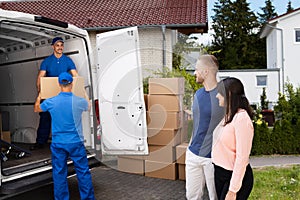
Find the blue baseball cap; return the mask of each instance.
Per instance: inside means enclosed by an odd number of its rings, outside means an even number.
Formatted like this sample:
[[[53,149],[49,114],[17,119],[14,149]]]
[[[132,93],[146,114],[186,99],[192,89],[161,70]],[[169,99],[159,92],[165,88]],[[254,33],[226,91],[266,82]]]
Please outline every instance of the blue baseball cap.
[[[69,84],[73,82],[73,77],[69,74],[70,73],[64,72],[60,74],[58,78],[59,84],[65,85]]]
[[[64,43],[64,42],[62,37],[56,37],[54,38],[53,39],[51,45],[53,45],[57,42],[61,42]]]

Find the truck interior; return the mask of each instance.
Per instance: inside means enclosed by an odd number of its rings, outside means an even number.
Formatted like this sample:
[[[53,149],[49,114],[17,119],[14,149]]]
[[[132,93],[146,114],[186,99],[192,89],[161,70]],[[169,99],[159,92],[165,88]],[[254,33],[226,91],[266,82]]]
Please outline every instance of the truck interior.
[[[36,79],[41,62],[53,52],[51,45],[52,38],[58,36],[63,38],[65,42],[64,52],[67,56],[71,57],[75,64],[79,75],[85,77],[85,88],[88,95],[92,98],[91,67],[88,44],[84,32],[82,33],[66,23],[44,18],[36,15],[32,20],[22,20],[22,18],[10,18],[0,17],[0,105],[1,127],[0,125],[1,137],[0,144],[1,150],[0,154],[1,166],[1,193],[11,193],[20,192],[21,188],[25,190],[42,184],[51,182],[52,178],[51,171],[51,153],[48,145],[45,149],[30,151],[29,147],[35,143],[36,136],[36,132],[39,122],[39,114],[33,112],[33,106],[37,96]],[[94,157],[94,144],[96,128],[90,124],[96,124],[95,114],[86,112],[83,116],[83,130],[89,159],[91,167],[98,165],[99,163]],[[70,164],[69,175],[75,174],[70,160]]]

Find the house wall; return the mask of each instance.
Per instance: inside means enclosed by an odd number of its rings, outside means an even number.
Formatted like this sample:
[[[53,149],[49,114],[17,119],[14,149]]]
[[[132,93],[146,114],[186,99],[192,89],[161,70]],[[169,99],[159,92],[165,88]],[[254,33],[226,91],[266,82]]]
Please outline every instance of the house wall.
[[[281,68],[282,64],[281,59],[281,46],[280,31],[276,30],[272,30],[269,36],[268,38],[267,36],[267,67],[268,69]]]
[[[271,70],[223,70],[219,71],[218,75],[220,79],[220,80],[227,77],[234,77],[240,79],[243,84],[245,89],[245,93],[250,103],[253,104],[260,106],[260,96],[262,95],[263,89],[264,87],[266,88],[266,92],[267,100],[268,101],[274,105],[278,100],[279,82],[279,71],[278,69],[275,69]],[[257,86],[257,76],[267,76],[267,85],[265,86],[261,86]],[[270,109],[272,109],[272,105],[270,105]]]
[[[153,72],[158,71],[162,71],[163,69],[163,33],[161,28],[160,27],[156,27],[154,28],[140,28],[139,31],[140,42],[141,54],[141,59],[143,70],[143,76],[146,77],[153,74]],[[172,45],[173,47],[172,40],[172,31],[168,29],[166,29],[165,34],[165,39],[166,45],[165,47],[166,65],[169,69],[172,69]]]
[[[142,68],[143,68],[143,77],[147,77],[151,75],[156,71],[162,71],[163,67],[163,35],[161,27],[151,27],[149,28],[139,28],[140,52]],[[174,35],[172,30],[166,29],[165,33],[166,49],[165,53],[166,57],[166,67],[172,69],[172,48],[174,41]],[[97,31],[90,31],[89,33],[92,49],[95,50],[96,48],[96,39]],[[96,51],[93,51],[94,56],[95,60],[97,58]]]
[[[288,82],[292,83],[295,87],[298,87],[300,83],[299,74],[299,60],[298,58],[300,50],[300,43],[296,43],[295,40],[295,28],[299,29],[300,27],[300,23],[299,19],[300,15],[300,12],[298,12],[288,17],[281,21],[279,21],[278,26],[280,26],[284,31],[283,35],[284,39],[284,82],[290,81]]]
[[[269,69],[274,68],[281,68],[280,82],[282,87],[280,91],[283,91],[283,85],[287,83],[287,82],[292,83],[295,87],[299,87],[300,83],[299,74],[298,57],[300,50],[300,43],[295,43],[295,30],[300,28],[300,23],[299,19],[300,15],[300,10],[290,13],[281,17],[277,18],[273,21],[270,21],[270,24],[275,24],[273,25],[277,28],[273,28],[271,32],[267,36],[267,66]]]

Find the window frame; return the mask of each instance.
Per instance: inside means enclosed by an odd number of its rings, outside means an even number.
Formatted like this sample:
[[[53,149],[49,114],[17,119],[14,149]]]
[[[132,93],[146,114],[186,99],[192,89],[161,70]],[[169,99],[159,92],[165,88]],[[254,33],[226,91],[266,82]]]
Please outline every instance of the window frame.
[[[268,75],[256,75],[256,86],[259,87],[267,87],[268,83]],[[258,80],[260,78],[265,78],[264,82],[266,83],[264,85],[259,82],[263,82]]]

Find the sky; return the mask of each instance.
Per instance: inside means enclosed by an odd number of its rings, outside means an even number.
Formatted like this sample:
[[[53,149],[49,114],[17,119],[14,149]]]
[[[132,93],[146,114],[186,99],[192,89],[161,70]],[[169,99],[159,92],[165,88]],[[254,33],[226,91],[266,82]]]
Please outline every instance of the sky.
[[[288,0],[272,0],[272,3],[278,15],[284,14],[286,11]],[[259,12],[261,13],[262,12],[260,8],[265,6],[265,0],[247,0],[248,3],[250,3],[250,9],[256,13]],[[208,0],[208,10],[209,20],[211,20],[211,17],[209,17],[213,14],[212,10],[216,0]],[[291,4],[294,9],[299,8],[300,6],[300,0],[291,0]]]
[[[275,10],[279,16],[285,13],[287,8],[288,2],[290,0],[272,0],[272,3],[275,8]],[[265,6],[265,0],[247,0],[247,1],[250,5],[250,10],[252,10],[256,15],[259,11],[259,13],[262,13],[262,10],[260,8]],[[196,34],[192,35],[195,36],[199,38],[198,41],[201,45],[201,43],[205,45],[209,44],[211,40],[211,30],[209,30],[207,34],[199,35],[201,34]],[[208,20],[209,24],[212,20],[211,17],[213,15],[213,11],[212,10],[214,6],[215,2],[217,2],[217,0],[208,0]],[[291,6],[295,9],[299,8],[300,6],[300,0],[291,0]],[[209,29],[211,28],[210,26]]]

